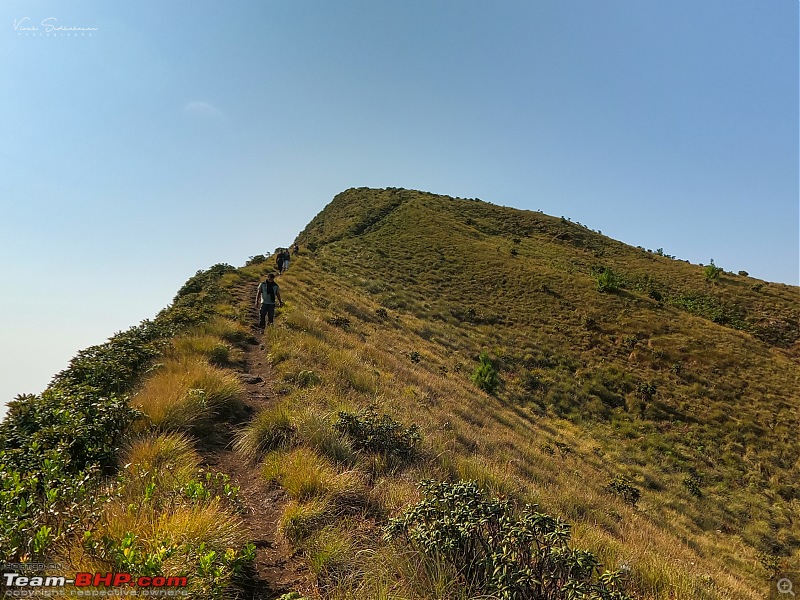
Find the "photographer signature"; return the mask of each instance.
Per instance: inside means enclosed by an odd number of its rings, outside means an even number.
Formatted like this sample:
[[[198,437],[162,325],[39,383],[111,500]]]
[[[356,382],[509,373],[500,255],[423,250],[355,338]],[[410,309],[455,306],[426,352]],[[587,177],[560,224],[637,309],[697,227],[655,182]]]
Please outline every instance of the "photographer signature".
[[[79,27],[60,25],[55,17],[50,17],[42,20],[39,24],[44,32],[48,33],[55,32],[88,32],[97,31],[99,27]],[[41,29],[28,17],[24,17],[20,20],[14,19],[14,27],[15,31],[26,32],[35,32]]]

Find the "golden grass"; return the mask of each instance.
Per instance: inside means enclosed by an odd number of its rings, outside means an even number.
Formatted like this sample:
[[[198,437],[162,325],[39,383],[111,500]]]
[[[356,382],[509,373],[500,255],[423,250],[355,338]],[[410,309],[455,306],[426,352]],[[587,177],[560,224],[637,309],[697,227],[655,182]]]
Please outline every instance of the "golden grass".
[[[800,375],[789,351],[768,347],[752,335],[724,327],[665,302],[660,304],[635,285],[649,277],[665,295],[696,294],[777,318],[796,306],[796,290],[766,283],[759,292],[748,278],[725,277],[716,287],[704,284],[702,268],[632,249],[567,221],[473,202],[452,202],[424,194],[395,208],[378,227],[352,239],[347,233],[364,213],[392,203],[392,193],[355,190],[301,235],[301,244],[319,243],[315,254],[301,256],[280,282],[288,305],[264,337],[265,350],[295,430],[293,449],[267,453],[262,474],[292,495],[280,528],[297,545],[320,536],[316,569],[323,574],[327,555],[337,565],[340,546],[326,538],[344,537],[356,517],[343,518],[334,493],[337,477],[351,493],[393,515],[418,498],[414,482],[426,477],[472,479],[491,492],[537,503],[542,510],[573,522],[575,546],[595,551],[607,567],[630,565],[632,589],[642,600],[755,598],[762,597],[768,577],[757,556],[765,543],[800,540],[800,521],[787,519],[794,506],[785,485],[800,462],[792,430]],[[420,558],[366,536],[358,539],[360,561],[350,564],[356,578],[336,578],[325,591],[326,598],[460,598],[453,573],[440,563],[420,571]],[[337,410],[357,411],[368,406],[423,429],[422,455],[413,464],[387,465],[380,456],[359,457],[331,427]],[[484,394],[468,380],[481,350],[496,358],[503,385],[495,397]],[[636,509],[605,491],[611,476],[625,474],[642,490]],[[615,294],[598,294],[592,269],[609,265],[630,287]],[[693,470],[704,473],[702,497],[691,496],[683,481]],[[644,401],[636,390],[640,383],[654,384],[654,397]],[[255,280],[266,266],[242,269]],[[492,301],[475,305],[476,289]],[[786,564],[799,564],[795,549]]]
[[[173,343],[174,351],[180,356],[199,356],[215,366],[224,367],[240,366],[243,361],[243,352],[213,335],[208,334],[202,335],[185,335],[174,338]]]
[[[212,553],[216,556],[230,555],[245,544],[247,538],[241,519],[217,498],[189,499],[183,492],[190,482],[198,483],[200,457],[184,434],[163,433],[144,435],[128,442],[123,451],[122,485],[117,487],[117,495],[104,505],[94,520],[88,537],[70,539],[62,545],[56,558],[70,565],[71,570],[108,573],[109,568],[141,574],[189,575],[187,591],[197,597],[203,597],[212,588],[229,587],[230,571],[213,575],[198,571],[201,558]]]
[[[314,498],[305,502],[292,501],[286,506],[278,524],[278,531],[294,544],[299,544],[331,520],[335,513],[331,504],[326,498]]]
[[[294,412],[293,418],[296,428],[298,439],[303,440],[304,444],[336,463],[345,466],[353,466],[358,458],[349,441],[344,438],[333,428],[331,416],[313,407],[308,407]]]
[[[471,362],[423,341],[416,345],[424,349],[425,362],[416,364],[408,360],[410,349],[402,331],[380,329],[380,344],[363,345],[378,333],[358,322],[348,331],[331,331],[327,342],[298,330],[276,328],[267,342],[267,353],[293,369],[310,369],[320,374],[321,384],[311,391],[290,387],[288,399],[299,415],[310,405],[316,405],[323,415],[373,404],[407,423],[421,423],[426,437],[426,456],[436,457],[436,463],[412,468],[418,477],[447,475],[476,480],[493,492],[526,498],[538,502],[542,509],[570,519],[598,536],[576,535],[576,545],[587,542],[590,549],[599,548],[608,561],[626,553],[632,561],[635,588],[647,598],[668,598],[672,593],[711,594],[709,598],[721,598],[717,589],[708,586],[705,572],[717,583],[745,598],[754,597],[750,585],[727,577],[711,555],[702,559],[693,548],[675,544],[673,534],[651,525],[646,539],[628,534],[641,528],[642,520],[651,518],[631,509],[602,491],[613,471],[612,457],[604,458],[594,452],[606,444],[586,435],[582,427],[551,419],[538,423],[529,410],[508,406],[479,392],[469,383],[465,366]],[[311,510],[302,503],[294,506],[290,523],[301,522],[304,535],[292,534],[298,540],[312,534],[325,519],[317,519],[318,513],[337,514],[320,481],[332,481],[333,470],[303,480],[316,492],[292,492],[314,498]],[[417,476],[408,474],[415,479],[386,477],[371,491],[372,501],[393,515],[418,497],[414,484]],[[382,577],[375,572],[356,585],[352,581],[328,597],[365,597],[396,593],[397,585],[373,580]],[[413,597],[423,588],[427,590],[420,597],[458,597],[445,575],[403,583],[405,597]],[[325,419],[316,417],[296,435],[301,444],[326,430]],[[366,373],[371,383],[358,389],[347,382],[352,373]],[[542,451],[543,444],[552,446],[556,441],[572,448],[572,454],[564,455],[556,448],[554,456]],[[681,575],[692,561],[697,567],[693,575]],[[401,316],[409,325],[417,321],[412,315]],[[668,563],[661,559],[675,552],[677,556]],[[631,547],[628,553],[605,550]],[[372,469],[361,462],[359,466],[366,474]],[[288,482],[294,490],[300,489],[298,482]],[[649,504],[647,489],[641,505]],[[352,590],[371,590],[362,596]],[[318,442],[312,445],[327,456]],[[294,525],[284,525],[292,532]]]
[[[285,454],[283,458],[279,480],[280,485],[296,500],[301,501],[316,497],[326,496],[332,488],[333,482],[337,476],[337,472],[334,466],[322,456],[310,449],[303,447],[299,447]]]
[[[201,429],[209,426],[211,418],[215,415],[234,412],[242,406],[243,387],[234,373],[214,367],[200,358],[187,357],[179,359],[167,359],[144,384],[132,399],[132,405],[139,409],[146,415],[148,425],[162,431],[172,430],[185,431]]]
[[[235,450],[251,461],[257,459],[267,452],[290,444],[294,433],[295,427],[292,423],[290,407],[285,403],[281,403],[261,410],[244,428],[237,433],[234,442]]]
[[[163,433],[161,434],[147,434],[131,441],[122,450],[121,464],[127,494],[133,497],[140,496],[144,491],[144,487],[152,482],[162,489],[176,490],[184,486],[196,476],[201,460],[194,448],[192,441],[185,434]]]

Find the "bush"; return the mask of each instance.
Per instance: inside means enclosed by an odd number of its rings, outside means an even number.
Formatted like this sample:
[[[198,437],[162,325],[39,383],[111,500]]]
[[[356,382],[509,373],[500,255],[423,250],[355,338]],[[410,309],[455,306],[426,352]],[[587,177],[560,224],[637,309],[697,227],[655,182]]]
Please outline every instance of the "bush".
[[[387,539],[404,539],[428,560],[428,569],[441,560],[454,569],[460,588],[468,589],[472,597],[485,595],[504,600],[599,598],[611,600],[624,600],[629,598],[621,588],[621,572],[601,572],[599,560],[591,552],[569,548],[570,525],[559,519],[537,511],[535,506],[526,505],[518,515],[508,499],[487,498],[474,482],[447,483],[428,481],[419,484],[426,498],[396,519],[392,519],[386,529]]]
[[[350,326],[351,322],[349,318],[341,316],[334,316],[326,319],[326,322],[336,327],[347,330]]]
[[[688,476],[683,480],[683,484],[692,496],[698,497],[698,498],[702,496],[702,491],[701,487],[702,483],[702,476],[695,473]]]
[[[606,268],[597,276],[596,280],[597,290],[602,293],[611,292],[616,292],[619,288],[619,282],[617,277],[610,268]]]
[[[707,281],[713,282],[718,281],[723,269],[715,265],[713,259],[711,259],[710,264],[704,267],[704,274]]]
[[[641,492],[630,480],[623,476],[615,476],[607,486],[607,490],[612,494],[618,496],[626,503],[632,506],[635,506],[640,498]]]
[[[479,355],[480,364],[473,373],[471,377],[472,382],[476,384],[482,390],[490,394],[495,393],[499,385],[500,381],[499,375],[493,363],[487,354],[484,352]]]
[[[252,256],[246,261],[245,266],[257,265],[267,261],[267,257],[262,254],[258,255]]]
[[[637,383],[636,392],[637,397],[647,402],[653,401],[652,400],[656,394],[657,388],[656,384],[652,382],[647,382],[641,381]]]
[[[387,415],[378,416],[373,409],[365,409],[356,414],[349,413],[342,411],[338,413],[338,420],[335,425],[335,429],[349,438],[354,448],[362,451],[392,455],[405,459],[409,459],[413,457],[421,440],[419,428],[415,423],[407,428]]]
[[[234,268],[218,264],[206,272],[200,271],[181,289],[172,306],[160,312],[156,319],[116,334],[105,343],[78,352],[65,370],[56,375],[47,390],[39,396],[20,396],[9,404],[7,416],[0,424],[0,523],[0,561],[18,562],[22,557],[34,561],[46,557],[53,547],[71,536],[83,524],[92,520],[105,501],[101,477],[113,468],[122,432],[141,414],[128,406],[126,396],[168,344],[169,339],[188,325],[195,325],[209,317],[213,300],[220,296],[219,279]]]

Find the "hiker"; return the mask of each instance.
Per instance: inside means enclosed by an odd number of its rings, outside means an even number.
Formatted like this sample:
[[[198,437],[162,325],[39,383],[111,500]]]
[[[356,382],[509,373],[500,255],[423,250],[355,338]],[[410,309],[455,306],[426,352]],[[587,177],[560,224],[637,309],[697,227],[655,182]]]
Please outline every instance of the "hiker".
[[[293,248],[293,253],[295,256],[299,255],[299,245],[297,244],[295,244]]]
[[[283,271],[287,271],[289,267],[290,259],[290,254],[288,249],[284,249],[283,254]]]
[[[276,267],[279,275],[281,274],[284,268],[284,255],[282,249],[278,249],[276,252]]]
[[[256,299],[256,305],[260,310],[259,329],[265,330],[265,318],[269,325],[273,325],[275,311],[276,299],[280,307],[283,307],[283,302],[280,295],[279,286],[274,282],[275,276],[273,273],[269,273],[264,282],[259,283]]]

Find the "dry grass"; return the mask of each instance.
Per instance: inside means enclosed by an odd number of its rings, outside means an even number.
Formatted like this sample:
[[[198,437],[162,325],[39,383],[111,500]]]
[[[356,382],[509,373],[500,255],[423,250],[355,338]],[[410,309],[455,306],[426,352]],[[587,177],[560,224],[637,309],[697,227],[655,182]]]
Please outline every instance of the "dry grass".
[[[576,544],[596,552],[609,567],[630,564],[634,592],[648,600],[688,597],[716,599],[762,597],[768,577],[758,558],[773,542],[786,550],[800,535],[794,500],[783,486],[800,463],[796,444],[798,368],[788,351],[766,345],[753,336],[649,297],[642,286],[648,281],[665,295],[695,294],[773,316],[792,312],[793,292],[771,284],[756,292],[748,281],[725,276],[719,286],[706,286],[700,267],[633,249],[560,219],[468,202],[450,203],[427,195],[399,207],[374,230],[355,238],[343,234],[371,198],[347,195],[347,217],[333,211],[301,235],[301,242],[322,244],[312,257],[301,256],[281,281],[290,306],[265,337],[266,350],[297,427],[295,443],[313,449],[304,479],[315,491],[293,510],[337,514],[326,489],[341,468],[358,469],[369,480],[371,500],[392,515],[417,498],[414,483],[424,477],[473,479],[490,491],[539,504],[541,509],[574,522]],[[371,407],[423,428],[423,455],[413,464],[383,471],[376,457],[353,459],[330,429],[331,414]],[[417,576],[394,558],[389,569],[365,569],[363,579],[326,591],[327,597],[458,598],[444,569]],[[495,397],[482,393],[468,380],[482,350],[494,357],[503,383]],[[643,493],[635,509],[605,491],[615,474],[628,476]],[[600,263],[622,276],[628,288],[615,294],[598,294],[592,271]],[[701,496],[692,495],[683,482],[693,472],[703,473]],[[377,543],[363,552],[385,557],[387,548]],[[300,372],[314,372],[314,385],[302,384]],[[492,302],[474,303],[475,290],[481,290]],[[653,384],[651,397],[641,397],[642,384]],[[324,519],[296,539],[310,536]],[[798,564],[795,549],[785,563]],[[282,485],[282,474],[271,478]]]
[[[144,494],[144,487],[152,482],[162,489],[176,490],[184,486],[196,476],[201,460],[194,448],[192,440],[183,434],[165,433],[160,434],[148,434],[128,442],[127,446],[123,448],[121,461],[127,494],[134,498]]]
[[[262,476],[267,482],[281,486],[293,500],[283,517],[283,528],[287,535],[298,539],[307,537],[323,524],[328,524],[347,515],[358,515],[375,514],[379,509],[374,500],[364,472],[353,469],[341,471],[328,459],[311,448],[301,446],[288,450],[270,452],[265,458],[262,468]],[[324,512],[324,518],[316,518]]]
[[[235,374],[210,365],[206,361],[199,358],[186,357],[179,359],[167,359],[144,384],[132,400],[132,404],[146,415],[148,425],[160,431],[198,431],[209,427],[212,419],[215,415],[235,412],[241,408],[243,388]]]
[[[170,576],[188,576],[188,592],[197,598],[230,587],[231,570],[226,570],[238,549],[248,541],[241,519],[220,498],[210,496],[190,497],[185,493],[190,485],[202,486],[200,458],[189,439],[184,434],[161,433],[144,435],[127,443],[122,455],[125,464],[121,472],[121,485],[116,486],[116,492],[95,517],[90,530],[85,537],[71,539],[60,548],[57,558],[77,571],[106,573],[110,569],[137,574],[164,574]],[[208,570],[201,565],[210,559]]]
[[[261,410],[237,435],[234,442],[234,449],[249,460],[256,460],[265,453],[274,449],[286,446],[291,442],[295,429],[291,419],[291,412],[287,404],[283,403]]]

